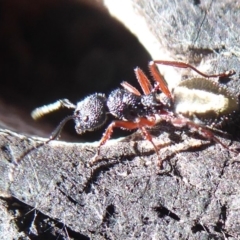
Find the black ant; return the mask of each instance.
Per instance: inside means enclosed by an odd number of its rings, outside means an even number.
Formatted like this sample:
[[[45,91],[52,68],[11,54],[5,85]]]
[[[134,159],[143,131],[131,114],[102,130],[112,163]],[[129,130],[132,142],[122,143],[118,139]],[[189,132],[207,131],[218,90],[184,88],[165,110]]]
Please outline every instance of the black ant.
[[[205,74],[188,64],[180,62],[158,60],[149,62],[149,68],[155,82],[154,87],[147,77],[139,67],[134,70],[138,81],[144,94],[142,94],[134,87],[125,81],[121,83],[122,87],[112,91],[107,98],[105,94],[97,93],[88,96],[74,106],[68,99],[59,100],[55,103],[37,108],[32,112],[32,117],[35,119],[39,118],[48,113],[63,107],[74,109],[73,115],[65,118],[58,126],[52,135],[49,140],[56,139],[59,135],[66,122],[72,119],[75,121],[75,129],[78,134],[82,134],[88,131],[93,131],[103,125],[106,121],[108,113],[112,115],[117,119],[110,124],[103,135],[98,146],[96,156],[99,156],[101,146],[104,145],[111,136],[114,128],[121,128],[129,130],[136,129],[140,129],[147,140],[151,142],[159,158],[159,166],[163,165],[156,146],[153,141],[147,129],[153,127],[162,120],[169,122],[176,127],[182,127],[186,126],[197,131],[205,138],[216,142],[220,144],[225,148],[230,150],[228,146],[222,143],[214,134],[210,129],[217,128],[232,115],[239,110],[239,105],[238,98],[229,93],[226,88],[215,82],[206,78],[215,77],[223,78],[231,76],[236,73],[233,70],[218,74],[210,75]],[[194,78],[182,81],[179,85],[175,87],[171,93],[165,80],[161,77],[156,64],[161,64],[181,68],[190,68],[205,78]]]

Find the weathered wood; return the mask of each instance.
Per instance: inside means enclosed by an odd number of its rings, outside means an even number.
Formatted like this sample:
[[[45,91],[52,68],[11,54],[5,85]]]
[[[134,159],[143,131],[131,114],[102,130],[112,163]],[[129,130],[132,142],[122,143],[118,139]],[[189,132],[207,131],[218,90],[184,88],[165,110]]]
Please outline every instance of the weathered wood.
[[[47,231],[49,237],[84,239],[201,239],[205,238],[238,239],[240,235],[240,217],[239,207],[240,191],[239,156],[188,131],[184,132],[162,123],[153,133],[155,142],[162,146],[160,154],[164,161],[164,170],[157,169],[157,157],[149,142],[141,140],[141,136],[137,133],[120,141],[110,141],[101,150],[102,161],[93,166],[89,166],[89,160],[94,156],[97,143],[93,144],[68,143],[59,141],[53,141],[45,145],[43,139],[32,138],[6,130],[0,130],[0,186],[1,196],[6,200],[1,202],[1,215],[4,222],[1,229],[1,239],[15,237],[30,237],[38,236],[43,239]],[[235,3],[205,1],[195,2],[186,1],[179,3],[175,1],[132,1],[138,16],[142,16],[148,24],[150,31],[159,40],[158,47],[165,49],[170,57],[176,60],[184,60],[197,65],[207,66],[209,71],[216,72],[234,68],[238,72],[227,85],[231,91],[239,95],[239,44],[237,40],[239,35],[239,9]],[[239,128],[233,124],[227,130],[232,133],[230,137],[220,138],[225,143],[239,148]],[[19,208],[14,207],[10,204],[14,199],[18,200]],[[21,225],[21,221],[25,223],[24,231],[20,233]],[[15,215],[9,210],[20,209]],[[233,137],[236,141],[230,142]]]

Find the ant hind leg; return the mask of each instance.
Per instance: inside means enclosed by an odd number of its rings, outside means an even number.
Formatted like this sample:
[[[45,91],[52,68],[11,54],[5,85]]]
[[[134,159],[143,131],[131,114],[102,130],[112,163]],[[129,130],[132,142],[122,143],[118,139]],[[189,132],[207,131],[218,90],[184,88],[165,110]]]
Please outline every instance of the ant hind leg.
[[[197,132],[205,138],[211,140],[209,141],[214,141],[214,142],[219,144],[224,148],[230,151],[237,153],[239,153],[240,152],[233,149],[232,149],[228,146],[220,141],[217,137],[215,137],[214,133],[210,130],[206,128],[205,127],[188,120],[189,119],[181,118],[173,118],[172,120],[171,118],[171,123],[176,127],[180,127],[187,126],[191,129],[193,129],[197,130]]]

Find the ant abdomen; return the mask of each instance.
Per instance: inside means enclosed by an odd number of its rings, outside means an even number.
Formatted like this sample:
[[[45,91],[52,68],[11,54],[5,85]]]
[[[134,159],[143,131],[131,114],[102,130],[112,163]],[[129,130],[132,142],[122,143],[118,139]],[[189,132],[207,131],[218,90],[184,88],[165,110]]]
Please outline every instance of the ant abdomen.
[[[228,91],[226,87],[222,86],[216,82],[212,80],[204,78],[192,78],[181,82],[175,87],[173,91],[174,107],[174,112],[188,118],[192,120],[197,119],[206,124],[210,124],[213,123],[214,127],[221,126],[225,120],[229,120],[230,115],[239,110],[239,103],[238,98]]]

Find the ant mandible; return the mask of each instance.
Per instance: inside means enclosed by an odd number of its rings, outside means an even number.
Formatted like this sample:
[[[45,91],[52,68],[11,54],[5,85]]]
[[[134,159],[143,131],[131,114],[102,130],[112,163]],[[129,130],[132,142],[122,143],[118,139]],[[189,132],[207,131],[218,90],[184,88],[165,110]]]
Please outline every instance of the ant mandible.
[[[154,87],[150,82],[148,78],[140,68],[135,68],[135,74],[143,92],[143,95],[134,87],[125,81],[121,83],[123,88],[119,88],[112,91],[107,98],[105,94],[97,93],[88,96],[75,105],[66,99],[59,100],[54,103],[37,108],[31,114],[34,119],[38,119],[46,114],[63,107],[67,108],[74,109],[73,115],[66,117],[58,126],[51,136],[48,141],[58,138],[59,135],[66,122],[72,119],[75,121],[75,129],[78,134],[82,134],[88,131],[93,131],[101,126],[106,122],[107,114],[113,115],[117,120],[113,121],[107,128],[100,141],[92,164],[96,162],[99,155],[101,146],[104,145],[111,136],[114,128],[120,128],[129,130],[140,129],[145,138],[152,143],[159,160],[158,166],[162,167],[162,161],[159,154],[159,150],[153,141],[151,136],[147,129],[153,127],[162,120],[169,122],[174,126],[180,128],[186,126],[191,129],[195,129],[204,137],[222,145],[223,147],[232,151],[229,147],[221,142],[210,129],[217,128],[232,115],[239,110],[239,105],[238,98],[232,95],[226,88],[215,82],[206,78],[219,77],[219,78],[232,76],[235,72],[233,70],[218,74],[208,75],[201,72],[189,64],[181,62],[157,60],[149,63],[150,72],[155,82]],[[171,92],[166,82],[161,76],[157,68],[157,64],[167,65],[180,68],[190,68],[205,78],[194,78],[182,81]],[[165,99],[163,101],[162,93]]]

